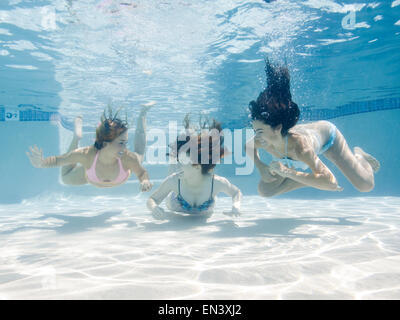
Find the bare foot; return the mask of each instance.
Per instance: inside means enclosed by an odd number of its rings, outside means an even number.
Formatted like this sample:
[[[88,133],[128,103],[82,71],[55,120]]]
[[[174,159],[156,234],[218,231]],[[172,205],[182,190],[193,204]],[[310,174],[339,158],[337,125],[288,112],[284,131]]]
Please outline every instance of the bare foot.
[[[74,138],[75,138],[79,140],[82,138],[82,116],[77,116],[74,121]]]
[[[375,173],[379,171],[380,167],[380,162],[371,155],[365,152],[359,147],[354,147],[354,153],[357,154],[361,155],[370,165],[374,172]]]
[[[148,103],[142,104],[141,103],[142,108],[141,112],[144,113],[146,113],[150,108],[156,104],[156,102],[154,101],[149,101]]]

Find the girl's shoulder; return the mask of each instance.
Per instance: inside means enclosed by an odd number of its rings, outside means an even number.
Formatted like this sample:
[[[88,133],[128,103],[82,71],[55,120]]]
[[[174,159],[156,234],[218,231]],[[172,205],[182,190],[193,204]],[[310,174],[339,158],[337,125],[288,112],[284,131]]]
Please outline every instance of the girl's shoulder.
[[[167,176],[166,180],[173,182],[179,182],[177,181],[183,177],[183,171],[179,171],[174,173],[173,173],[168,176]]]
[[[122,159],[133,160],[135,161],[138,160],[138,157],[137,153],[130,151],[131,150],[126,150],[126,153],[125,151],[122,157]]]
[[[173,173],[164,178],[163,182],[162,180],[162,185],[167,185],[171,187],[172,188],[177,187],[179,179],[181,179],[183,173],[179,172],[174,172],[176,173]]]
[[[96,149],[92,146],[87,146],[83,147],[80,147],[76,149],[75,149],[71,152],[84,155],[88,155],[93,153],[93,154],[97,153],[93,150]]]
[[[225,193],[229,195],[238,191],[239,190],[240,191],[238,187],[225,177],[214,175],[214,194],[217,194],[221,192]]]
[[[84,146],[86,147],[81,147],[76,149],[72,151],[73,153],[78,154],[86,159],[92,159],[95,155],[97,150],[92,146]]]
[[[297,124],[291,129],[290,130],[294,129],[293,131],[303,132],[309,130],[315,130],[326,129],[324,128],[329,127],[333,124],[332,123],[326,120],[320,120],[316,121]]]
[[[127,151],[121,156],[121,160],[124,166],[125,167],[131,169],[135,168],[140,164],[140,160],[138,154],[129,150],[125,150]]]
[[[214,180],[214,184],[215,186],[222,185],[227,185],[231,184],[229,180],[227,178],[214,174],[213,178]]]
[[[96,154],[98,150],[93,146],[85,146],[87,147],[78,148],[82,150],[81,152],[84,154],[90,155],[94,155]]]
[[[82,147],[75,149],[67,154],[72,155],[75,157],[78,157],[75,159],[79,159],[79,162],[84,165],[85,168],[89,167],[93,161],[94,157],[96,153],[93,149],[95,148],[91,146],[85,146],[87,147]]]
[[[182,174],[183,173],[177,172],[167,176],[163,181],[161,185],[163,189],[167,188],[169,190],[176,192],[178,192],[178,187],[179,179],[181,178]]]

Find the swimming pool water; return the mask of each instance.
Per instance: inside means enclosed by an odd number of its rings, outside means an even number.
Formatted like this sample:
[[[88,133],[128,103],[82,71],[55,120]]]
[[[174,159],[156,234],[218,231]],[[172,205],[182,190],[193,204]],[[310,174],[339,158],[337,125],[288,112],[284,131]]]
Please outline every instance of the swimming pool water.
[[[400,112],[400,66],[398,59],[400,44],[400,4],[398,0],[385,1],[349,0],[263,1],[223,0],[219,1],[69,0],[8,0],[0,2],[0,244],[0,298],[123,299],[395,299],[399,298],[399,228],[400,192],[398,139]],[[324,159],[345,191],[333,193],[306,188],[272,199],[257,196],[258,171],[245,176],[235,176],[236,165],[220,165],[216,171],[239,186],[244,194],[241,217],[233,219],[221,214],[230,206],[230,198],[218,197],[215,213],[208,219],[170,215],[166,221],[154,221],[144,204],[149,194],[138,194],[138,182],[132,177],[125,185],[110,189],[97,189],[92,186],[70,187],[60,184],[59,169],[34,169],[25,154],[29,146],[36,144],[43,148],[46,156],[64,153],[72,137],[71,125],[75,116],[82,115],[84,120],[83,146],[91,144],[101,114],[107,105],[125,108],[131,125],[129,149],[132,145],[134,124],[141,103],[153,100],[157,103],[148,113],[148,128],[165,130],[172,120],[180,124],[186,113],[209,115],[221,121],[228,129],[249,128],[247,105],[265,86],[265,57],[289,66],[293,99],[302,109],[302,121],[329,119],[340,129],[351,147],[360,146],[382,162],[374,190],[367,194],[358,192],[328,160]],[[167,165],[144,163],[156,188],[167,173]]]
[[[54,195],[50,198],[37,198],[14,205],[0,206],[0,241],[5,244],[0,252],[0,299],[128,299],[400,299],[399,251],[400,201],[398,197],[347,198],[333,201],[325,200],[268,200],[255,196],[247,196],[243,202],[243,215],[233,220],[221,213],[230,208],[230,199],[218,198],[218,209],[209,219],[171,214],[167,221],[154,221],[144,206],[145,197],[87,197]]]

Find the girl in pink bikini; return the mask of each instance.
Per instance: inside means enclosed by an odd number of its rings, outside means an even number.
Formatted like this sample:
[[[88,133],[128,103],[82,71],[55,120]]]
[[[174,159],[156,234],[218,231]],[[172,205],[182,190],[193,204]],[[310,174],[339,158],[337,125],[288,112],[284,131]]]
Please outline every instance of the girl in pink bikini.
[[[89,146],[78,148],[78,143],[82,136],[82,118],[78,116],[75,120],[75,126],[74,137],[67,153],[59,156],[52,156],[47,158],[43,158],[42,150],[35,146],[30,148],[30,152],[26,152],[33,166],[38,168],[61,167],[61,177],[64,184],[71,185],[81,185],[89,183],[97,187],[114,187],[126,183],[132,172],[139,178],[141,191],[149,191],[152,186],[149,180],[147,171],[143,168],[142,164],[146,143],[146,135],[145,133],[146,121],[145,117],[148,110],[155,102],[152,102],[144,105],[140,113],[135,132],[134,145],[135,153],[126,149],[128,138],[128,129],[127,122],[119,119],[111,113],[108,117],[104,114],[101,119],[101,122],[96,130],[96,140],[93,146]]]

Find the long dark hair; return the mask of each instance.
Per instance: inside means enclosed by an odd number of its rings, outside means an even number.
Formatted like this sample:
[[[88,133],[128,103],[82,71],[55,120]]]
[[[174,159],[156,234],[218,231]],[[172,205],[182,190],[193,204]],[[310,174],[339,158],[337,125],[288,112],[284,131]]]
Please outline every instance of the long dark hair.
[[[219,160],[224,157],[224,138],[222,134],[222,124],[214,119],[210,122],[207,118],[203,122],[201,118],[199,122],[200,124],[201,132],[194,134],[188,134],[183,137],[182,136],[178,137],[175,144],[170,148],[176,148],[176,152],[172,153],[178,158],[181,147],[185,149],[188,155],[190,154],[193,164],[200,164],[202,174],[206,174],[215,167]],[[189,122],[189,117],[185,116],[184,125],[190,127]],[[189,151],[195,150],[197,151],[194,155]]]
[[[282,135],[285,136],[288,132],[297,122],[300,115],[300,111],[297,104],[293,102],[290,90],[290,76],[287,66],[281,66],[271,63],[267,58],[265,70],[267,78],[267,86],[265,90],[260,93],[256,101],[251,101],[249,105],[252,120],[258,120],[274,128],[281,124],[282,126]]]

